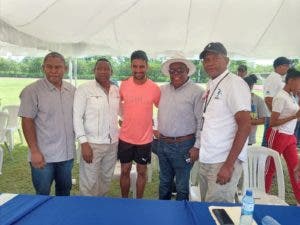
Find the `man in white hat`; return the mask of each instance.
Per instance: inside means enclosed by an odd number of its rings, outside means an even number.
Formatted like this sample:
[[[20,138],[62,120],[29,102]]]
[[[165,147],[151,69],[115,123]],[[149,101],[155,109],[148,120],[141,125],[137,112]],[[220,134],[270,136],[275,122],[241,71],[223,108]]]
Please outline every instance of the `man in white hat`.
[[[196,69],[194,63],[182,58],[167,60],[162,66],[162,73],[170,77],[171,83],[161,86],[161,97],[158,109],[158,125],[159,137],[157,153],[159,159],[160,169],[159,199],[167,200],[171,199],[172,185],[175,175],[176,177],[176,185],[177,195],[176,200],[187,200],[189,195],[189,183],[190,171],[193,165],[193,162],[197,160],[199,156],[202,103],[202,97],[204,90],[199,86],[193,83],[189,77],[194,73]]]

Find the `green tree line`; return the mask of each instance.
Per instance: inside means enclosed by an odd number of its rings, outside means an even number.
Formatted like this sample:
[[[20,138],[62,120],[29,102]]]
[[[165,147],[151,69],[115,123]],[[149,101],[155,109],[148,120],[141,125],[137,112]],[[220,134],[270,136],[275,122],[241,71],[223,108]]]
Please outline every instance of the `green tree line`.
[[[17,61],[12,59],[0,57],[0,77],[22,77],[33,78],[44,77],[41,69],[43,58],[39,57],[25,57],[21,60]],[[77,79],[91,79],[94,77],[93,73],[93,69],[98,58],[103,57],[107,58],[112,63],[113,69],[113,80],[121,80],[127,78],[131,74],[130,65],[130,59],[127,57],[94,56],[93,56],[92,57],[78,58],[77,61]],[[248,67],[248,73],[262,74],[262,76],[266,76],[273,70],[272,65],[259,65],[242,60],[230,60],[229,70],[235,73],[237,69],[240,64],[246,64]],[[153,80],[159,82],[169,81],[169,78],[163,75],[160,70],[162,62],[166,59],[162,58],[156,59],[149,59],[149,65],[148,76]],[[208,77],[203,69],[202,64],[199,60],[192,60],[195,65],[197,69],[195,74],[191,77],[195,82],[199,82],[203,83],[208,81]],[[298,60],[294,60],[294,64],[297,64],[298,69],[300,69],[298,62]]]

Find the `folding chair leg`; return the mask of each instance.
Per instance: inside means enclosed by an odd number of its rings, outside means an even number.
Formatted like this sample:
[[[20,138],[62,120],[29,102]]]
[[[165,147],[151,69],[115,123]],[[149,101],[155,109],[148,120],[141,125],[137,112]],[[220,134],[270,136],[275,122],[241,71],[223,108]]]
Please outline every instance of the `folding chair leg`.
[[[14,148],[14,134],[12,130],[8,130],[6,133],[6,137],[7,141],[9,144],[10,151],[12,151]]]
[[[12,161],[14,161],[14,160],[11,150],[8,145],[7,142],[4,142],[4,144],[8,151],[10,155]]]
[[[22,133],[21,129],[18,129],[18,131],[20,139],[21,144],[25,143],[24,142]]]
[[[131,173],[130,176],[130,188],[132,192],[132,196],[133,198],[137,198],[137,192],[136,194],[137,190],[136,186],[137,184],[137,173],[135,172],[136,173]]]
[[[3,160],[3,150],[1,146],[0,147],[0,176],[2,174],[2,170]]]
[[[147,182],[150,183],[151,183],[152,179],[153,171],[153,165],[152,164],[148,164],[147,167]]]

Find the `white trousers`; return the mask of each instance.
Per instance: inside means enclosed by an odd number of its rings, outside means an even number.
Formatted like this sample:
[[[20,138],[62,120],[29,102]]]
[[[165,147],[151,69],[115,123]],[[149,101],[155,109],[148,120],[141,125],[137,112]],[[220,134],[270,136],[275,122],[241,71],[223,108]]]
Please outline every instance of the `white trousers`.
[[[80,194],[87,196],[103,196],[108,193],[112,177],[114,172],[115,166],[117,159],[117,149],[118,143],[108,144],[97,144],[89,143],[93,151],[93,159],[92,163],[86,163],[83,159],[81,154],[80,161],[80,168],[79,175],[80,179],[79,184]]]

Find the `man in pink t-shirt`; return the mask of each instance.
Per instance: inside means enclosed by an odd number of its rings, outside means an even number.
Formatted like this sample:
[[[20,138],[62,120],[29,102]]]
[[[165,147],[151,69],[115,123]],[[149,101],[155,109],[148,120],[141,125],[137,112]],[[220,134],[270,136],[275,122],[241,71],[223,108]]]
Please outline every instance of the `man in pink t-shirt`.
[[[131,58],[131,64],[132,76],[122,82],[120,88],[121,107],[122,117],[122,122],[119,139],[118,152],[118,157],[121,163],[121,171],[120,184],[122,196],[126,198],[128,197],[130,185],[130,173],[132,165],[132,161],[135,161],[137,165],[137,198],[142,198],[143,196],[147,175],[147,164],[151,162],[151,145],[153,138],[152,120],[153,114],[153,105],[158,106],[160,95],[160,90],[157,84],[147,78],[146,74],[148,67],[148,59],[146,53],[140,50],[132,53]]]

